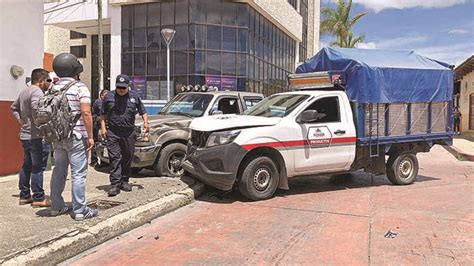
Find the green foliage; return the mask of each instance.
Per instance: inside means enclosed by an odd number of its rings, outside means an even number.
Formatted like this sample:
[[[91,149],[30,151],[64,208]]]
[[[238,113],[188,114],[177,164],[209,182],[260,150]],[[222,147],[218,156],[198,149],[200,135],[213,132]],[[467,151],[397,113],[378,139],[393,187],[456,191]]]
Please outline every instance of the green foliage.
[[[346,4],[345,0],[338,0],[336,4],[336,8],[334,9],[326,7],[321,9],[321,13],[322,19],[320,23],[320,30],[322,34],[326,34],[334,36],[335,40],[329,45],[336,46],[348,48],[352,48],[365,39],[365,35],[357,36],[353,36],[353,33],[351,31],[352,27],[363,17],[369,13],[367,12],[360,13],[351,18],[350,19],[350,14],[352,6],[352,0],[349,0],[347,4]]]

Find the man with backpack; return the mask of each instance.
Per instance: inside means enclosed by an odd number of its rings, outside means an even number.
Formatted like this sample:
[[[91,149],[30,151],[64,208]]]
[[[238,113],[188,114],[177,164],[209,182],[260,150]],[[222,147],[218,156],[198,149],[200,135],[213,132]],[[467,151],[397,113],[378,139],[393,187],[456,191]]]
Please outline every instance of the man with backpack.
[[[98,210],[87,207],[85,192],[88,162],[88,151],[92,149],[94,145],[92,126],[91,100],[90,93],[86,85],[79,81],[79,76],[83,71],[83,66],[73,54],[63,53],[56,56],[53,61],[53,70],[61,78],[57,81],[49,99],[45,95],[44,108],[40,108],[38,116],[43,117],[42,129],[46,140],[52,142],[54,149],[55,166],[53,170],[51,182],[51,215],[55,216],[68,213],[72,211],[74,220],[83,220],[98,216]],[[72,190],[72,206],[67,206],[62,196],[66,181],[69,164],[71,168]]]
[[[30,204],[34,207],[47,207],[51,204],[45,197],[43,186],[43,149],[42,136],[40,130],[36,124],[36,112],[38,108],[38,103],[44,92],[50,88],[52,80],[49,77],[49,72],[40,68],[32,70],[31,79],[31,86],[29,86],[22,91],[11,107],[12,113],[21,125],[19,137],[22,143],[24,156],[23,165],[19,174],[19,187],[20,191],[19,204],[21,205]],[[31,192],[30,189],[30,181],[31,183]],[[30,195],[32,190],[33,196]]]

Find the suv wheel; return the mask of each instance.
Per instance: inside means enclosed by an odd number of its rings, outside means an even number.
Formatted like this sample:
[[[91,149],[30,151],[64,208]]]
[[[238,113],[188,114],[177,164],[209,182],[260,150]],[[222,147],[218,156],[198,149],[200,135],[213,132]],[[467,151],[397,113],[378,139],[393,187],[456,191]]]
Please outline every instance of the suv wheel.
[[[249,199],[254,200],[263,200],[272,197],[276,190],[278,186],[279,180],[279,174],[278,169],[276,165],[271,158],[264,156],[260,156],[262,157],[257,157],[251,160],[242,172],[242,175],[239,182],[239,190],[243,196]]]
[[[183,170],[181,166],[183,160],[186,154],[186,145],[179,143],[171,143],[163,148],[160,152],[154,166],[153,167],[156,175],[161,176],[178,177],[183,174]]]

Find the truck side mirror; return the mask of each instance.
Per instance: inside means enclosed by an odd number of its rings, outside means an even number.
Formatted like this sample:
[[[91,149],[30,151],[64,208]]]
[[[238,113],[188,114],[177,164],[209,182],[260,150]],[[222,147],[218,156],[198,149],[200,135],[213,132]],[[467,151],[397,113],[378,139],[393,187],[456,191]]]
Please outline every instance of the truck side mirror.
[[[302,113],[301,114],[297,120],[297,122],[302,123],[310,123],[315,122],[320,119],[320,115],[319,115],[318,111],[314,110],[307,110]]]

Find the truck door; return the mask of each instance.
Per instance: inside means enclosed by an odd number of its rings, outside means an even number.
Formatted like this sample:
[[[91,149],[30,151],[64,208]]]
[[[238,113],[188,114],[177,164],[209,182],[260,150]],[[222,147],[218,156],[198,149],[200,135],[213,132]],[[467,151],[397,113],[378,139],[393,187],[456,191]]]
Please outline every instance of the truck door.
[[[307,110],[315,110],[319,113],[316,121],[309,123],[296,122],[300,131],[298,134],[304,141],[304,148],[295,150],[294,152],[295,166],[295,171],[301,174],[305,173],[309,174],[323,172],[348,170],[355,156],[355,145],[356,137],[355,128],[352,119],[350,107],[342,104],[344,99],[341,96],[336,95],[332,96],[324,96],[316,99],[305,109],[301,113]]]

